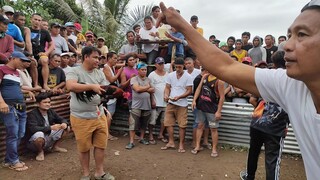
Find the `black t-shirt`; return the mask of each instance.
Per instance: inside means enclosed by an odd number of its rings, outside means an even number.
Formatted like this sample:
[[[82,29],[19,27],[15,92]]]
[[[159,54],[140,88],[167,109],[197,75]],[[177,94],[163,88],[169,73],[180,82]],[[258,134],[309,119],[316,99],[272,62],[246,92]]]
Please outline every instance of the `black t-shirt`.
[[[232,47],[228,47],[228,53],[229,53],[235,49],[235,48],[231,46]]]
[[[45,46],[47,42],[49,42],[48,43],[52,41],[51,37],[48,31],[46,30],[35,30],[31,28],[30,27],[31,33],[31,39],[33,51],[33,54],[37,60],[39,58],[38,55],[41,52],[45,52]]]
[[[204,112],[211,113],[216,113],[216,112],[218,108],[218,103],[217,90],[218,80],[217,78],[211,81],[208,81],[208,76],[203,82],[203,83],[199,97],[197,100],[197,109],[198,109]]]
[[[243,45],[242,48],[243,49],[247,51],[249,51],[249,49],[253,48],[253,45],[251,44],[246,44],[248,45]]]
[[[256,108],[251,122],[251,127],[255,129],[259,130],[265,133],[276,136],[283,137],[286,135],[286,131],[287,125],[289,122],[288,114],[278,105],[274,103],[266,102],[265,102],[260,98],[259,104]],[[259,109],[262,110],[262,114],[259,115]],[[258,107],[258,111],[256,110]]]
[[[200,74],[197,76],[196,77],[193,82],[193,94],[194,94],[200,83],[202,78],[202,75]]]
[[[278,49],[278,47],[276,46],[272,46],[272,47],[268,49],[269,48],[263,47],[266,49],[267,59],[266,60],[268,64],[271,63],[273,63],[271,59],[272,54],[276,52]]]
[[[66,77],[64,72],[60,67],[56,67],[58,68],[49,69],[48,86],[49,88],[53,88],[58,85],[62,82],[65,82],[66,81]],[[43,83],[43,81],[42,76],[39,76],[39,82],[41,86]],[[41,74],[41,69],[39,69],[38,73]]]

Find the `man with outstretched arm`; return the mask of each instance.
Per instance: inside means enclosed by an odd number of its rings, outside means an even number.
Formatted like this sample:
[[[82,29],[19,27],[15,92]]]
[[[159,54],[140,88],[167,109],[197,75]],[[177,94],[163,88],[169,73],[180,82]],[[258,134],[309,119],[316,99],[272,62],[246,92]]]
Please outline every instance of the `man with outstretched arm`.
[[[288,114],[290,119],[303,157],[307,179],[319,179],[320,169],[320,143],[320,134],[318,130],[320,126],[320,62],[319,58],[320,52],[320,20],[320,0],[314,0],[307,4],[301,11],[301,13],[295,20],[288,30],[288,35],[289,39],[284,47],[286,64],[287,70],[277,69],[278,70],[261,69],[257,69],[234,61],[226,54],[214,46],[196,31],[172,8],[167,8],[162,2],[160,5],[162,12],[159,16],[157,24],[164,23],[169,24],[185,35],[186,40],[197,55],[202,64],[207,70],[218,78],[247,91],[257,96],[260,96],[268,102],[274,102],[280,105]]]

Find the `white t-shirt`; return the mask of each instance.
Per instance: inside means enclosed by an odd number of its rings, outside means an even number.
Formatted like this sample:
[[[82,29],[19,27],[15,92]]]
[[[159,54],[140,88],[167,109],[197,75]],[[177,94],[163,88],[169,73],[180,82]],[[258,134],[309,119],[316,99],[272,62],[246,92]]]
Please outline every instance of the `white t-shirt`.
[[[67,65],[64,69],[63,67],[62,69],[64,72],[66,74],[71,71],[72,67],[71,67]]]
[[[75,44],[77,40],[77,36],[76,36],[72,34],[71,33],[68,37],[68,38],[73,40],[74,42]]]
[[[154,71],[150,73],[148,77],[151,81],[152,86],[155,88],[155,91],[154,95],[157,108],[158,107],[166,107],[166,102],[164,100],[164,92],[166,84],[166,78],[168,74],[169,73],[165,72],[165,75],[161,76],[159,75]]]
[[[291,78],[286,75],[286,71],[282,69],[274,70],[260,69],[256,69],[255,80],[257,87],[263,99],[270,102],[274,102],[280,105],[288,114],[298,143],[301,151],[306,171],[307,179],[312,180],[319,179],[320,175],[320,131],[319,133],[320,125],[320,114],[317,113],[310,91],[303,82]]]
[[[113,70],[107,63],[106,65],[105,63],[104,68],[108,68],[111,73],[112,77],[116,76],[115,75]],[[108,100],[107,105],[110,105],[116,102],[118,100],[115,98],[111,99],[109,99],[109,102]],[[118,81],[114,81],[116,82],[114,83],[118,85]],[[108,79],[105,80],[108,82],[109,85],[110,83],[108,80]],[[102,71],[103,73],[103,69],[101,69]]]
[[[169,97],[172,98],[179,96],[185,93],[187,89],[186,88],[193,85],[193,82],[191,76],[187,73],[184,72],[180,79],[177,79],[176,71],[170,73],[169,74],[166,79],[166,83],[171,85],[171,89]],[[187,98],[182,98],[177,101],[173,101],[169,100],[169,103],[179,106],[183,107],[187,107],[188,105],[188,103]]]
[[[159,31],[154,27],[156,26],[154,26],[149,30],[144,29],[146,28],[141,28],[139,32],[141,39],[147,39],[151,41],[155,41],[156,40],[155,37],[151,36],[150,33],[153,32],[155,33]],[[142,45],[142,49],[145,53],[149,53],[153,50],[154,50],[158,51],[159,45],[160,44],[144,44]]]
[[[194,68],[191,74],[188,73],[188,70],[183,70],[186,72],[192,77],[192,82],[201,72],[201,70],[199,69]]]

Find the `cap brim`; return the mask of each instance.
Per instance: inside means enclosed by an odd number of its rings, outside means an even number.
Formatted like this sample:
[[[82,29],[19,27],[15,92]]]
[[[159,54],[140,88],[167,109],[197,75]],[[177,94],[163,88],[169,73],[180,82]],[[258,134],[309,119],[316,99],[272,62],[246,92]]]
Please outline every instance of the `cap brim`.
[[[27,62],[31,62],[31,60],[27,58],[20,58],[21,60]]]

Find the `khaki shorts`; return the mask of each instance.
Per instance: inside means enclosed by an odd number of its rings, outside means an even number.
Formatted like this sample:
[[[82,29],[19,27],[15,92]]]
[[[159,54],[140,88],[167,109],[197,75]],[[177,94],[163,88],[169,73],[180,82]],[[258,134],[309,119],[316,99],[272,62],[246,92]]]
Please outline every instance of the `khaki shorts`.
[[[107,146],[108,131],[107,124],[107,119],[105,115],[100,116],[98,119],[83,119],[70,115],[70,119],[72,127],[73,130],[76,138],[78,151],[81,152],[85,152],[89,151],[92,146],[103,149],[105,149]]]
[[[188,107],[183,107],[175,105],[169,103],[166,108],[164,122],[164,126],[174,126],[175,124],[175,122],[177,122],[179,127],[182,128],[186,128],[187,126],[187,119]]]

